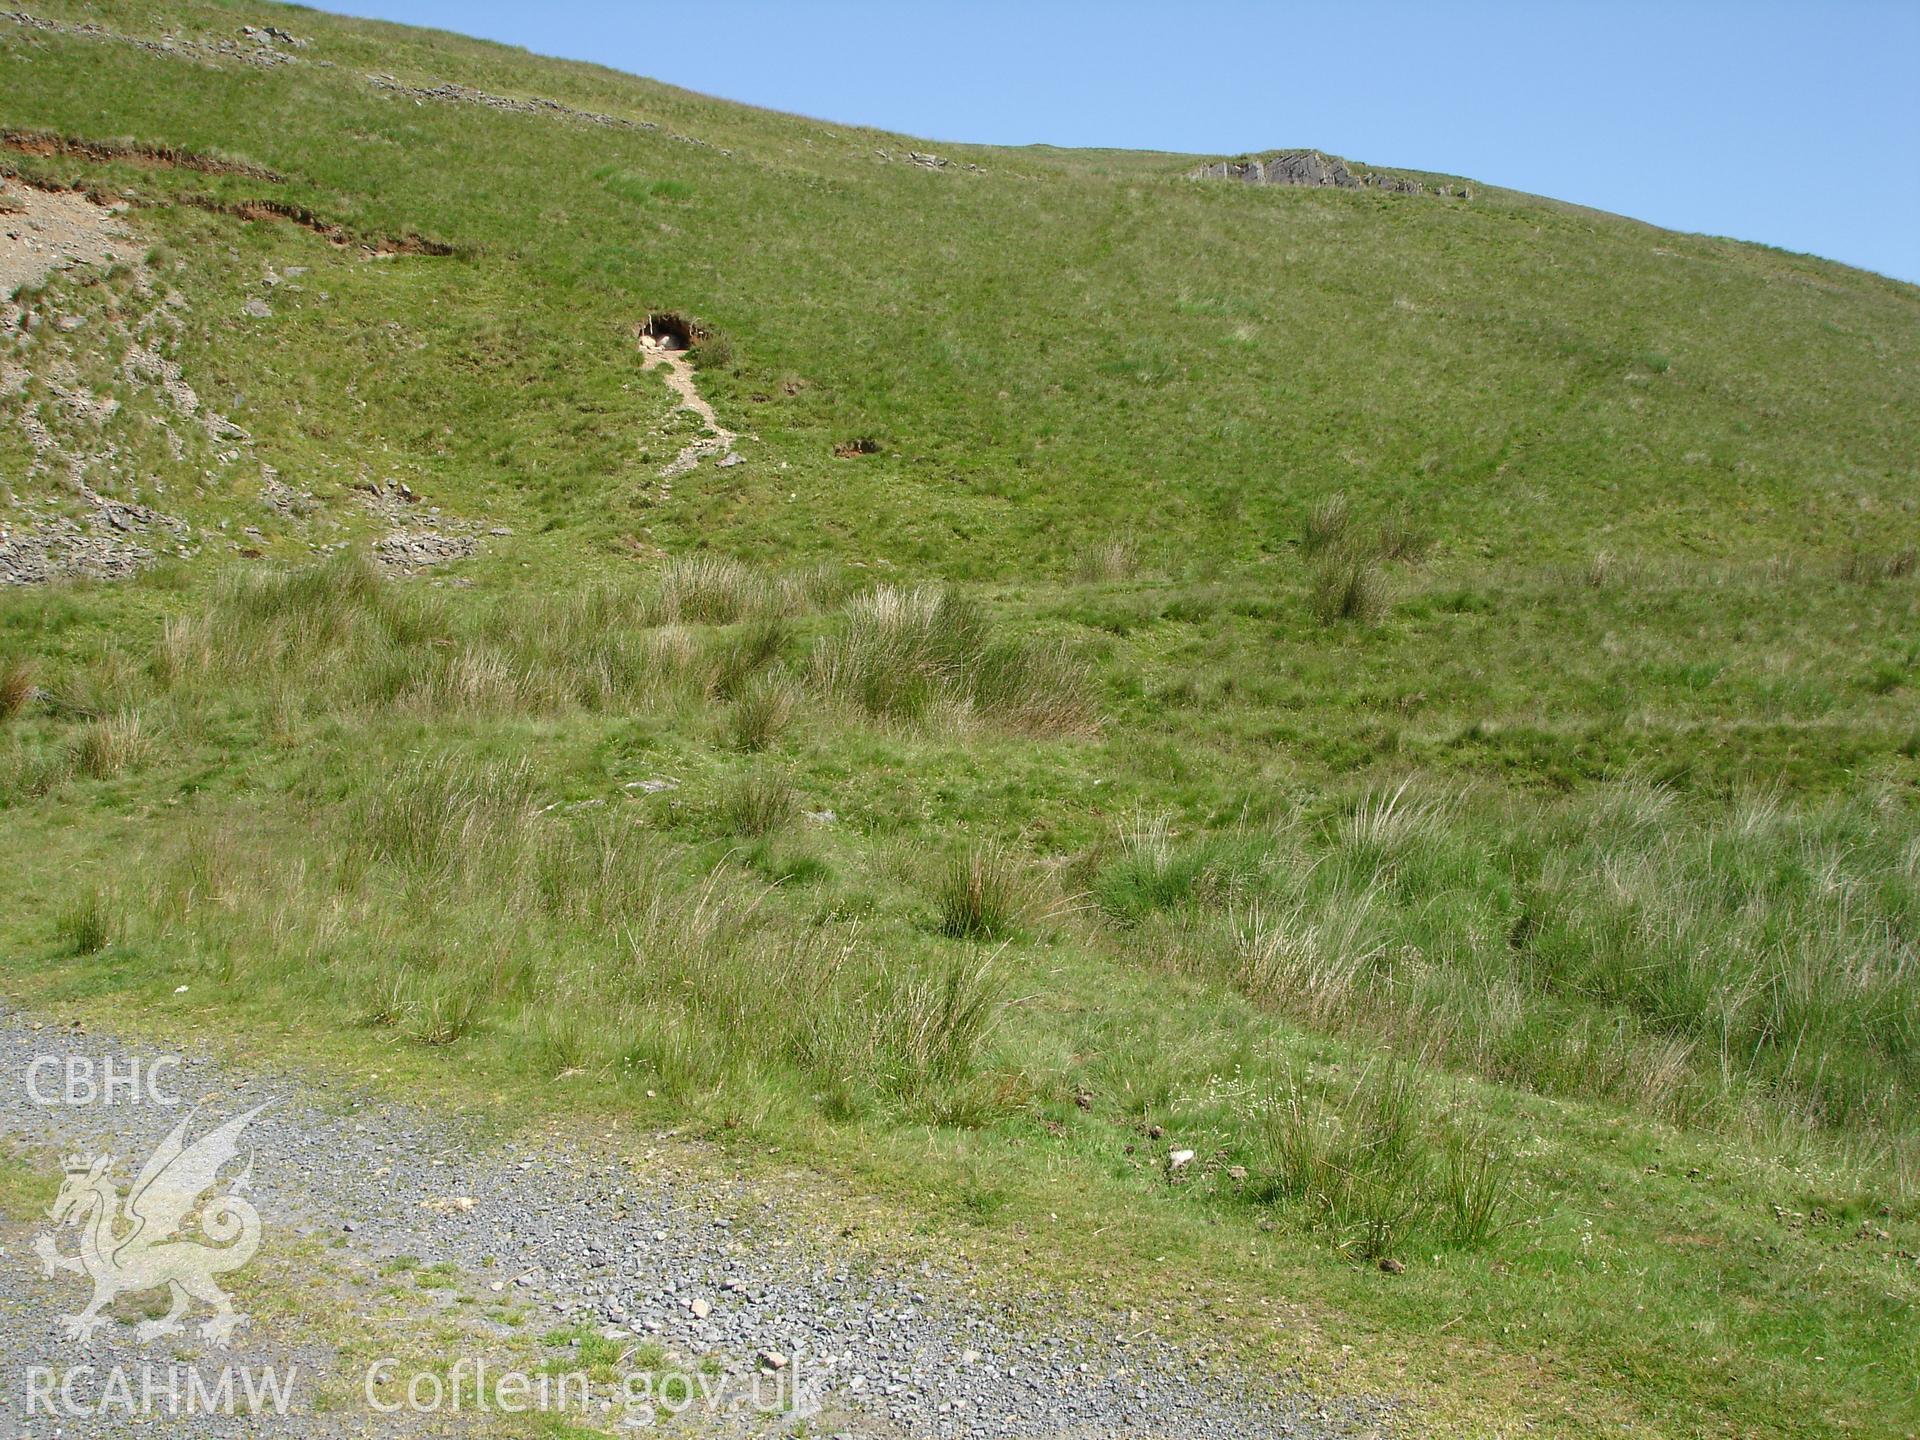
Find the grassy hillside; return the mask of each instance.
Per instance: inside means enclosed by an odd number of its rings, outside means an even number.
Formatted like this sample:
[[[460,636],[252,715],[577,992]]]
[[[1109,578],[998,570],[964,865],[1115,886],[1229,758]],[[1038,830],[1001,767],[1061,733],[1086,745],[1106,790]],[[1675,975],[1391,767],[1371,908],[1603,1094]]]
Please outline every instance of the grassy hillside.
[[[375,1053],[395,1084],[466,1078],[536,1109],[616,1107],[886,1194],[899,1223],[1197,1332],[1244,1363],[1408,1398],[1415,1433],[1885,1435],[1920,1426],[1920,819],[1920,583],[1920,290],[1853,270],[1475,186],[1467,199],[1189,181],[1195,157],[940,146],[738,107],[592,67],[284,6],[168,4],[48,4],[0,22],[0,174],[116,200],[144,261],[66,271],[0,310],[0,530],[17,536],[145,505],[137,578],[0,588],[0,942],[16,994],[136,1025],[286,1032],[316,1064]],[[699,429],[638,346],[642,322],[667,311],[699,323],[692,364],[741,462],[667,471]],[[269,22],[309,43],[261,47],[238,27]]]

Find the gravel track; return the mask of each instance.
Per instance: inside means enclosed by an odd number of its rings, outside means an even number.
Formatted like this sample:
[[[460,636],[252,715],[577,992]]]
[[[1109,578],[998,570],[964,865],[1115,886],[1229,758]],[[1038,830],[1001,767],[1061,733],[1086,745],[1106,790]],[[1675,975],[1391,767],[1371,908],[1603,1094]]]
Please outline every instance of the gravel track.
[[[1043,1332],[963,1293],[963,1280],[923,1266],[901,1274],[863,1265],[760,1187],[673,1172],[669,1161],[609,1153],[592,1140],[484,1147],[457,1120],[348,1094],[309,1078],[243,1071],[191,1056],[165,1082],[182,1106],[40,1104],[25,1082],[34,1058],[79,1056],[124,1067],[154,1054],[0,1013],[0,1149],[51,1180],[62,1155],[112,1152],[122,1187],[182,1115],[194,1113],[193,1135],[270,1099],[276,1103],[246,1131],[242,1144],[266,1237],[257,1265],[288,1280],[292,1295],[358,1294],[338,1274],[387,1275],[399,1255],[459,1276],[426,1319],[450,1324],[507,1302],[526,1311],[521,1337],[571,1325],[590,1339],[705,1366],[736,1396],[760,1379],[816,1410],[805,1434],[869,1437],[1152,1436],[1254,1440],[1390,1434],[1390,1405],[1282,1397],[1270,1382],[1236,1382],[1188,1364],[1173,1345],[1077,1320]],[[315,1413],[297,1392],[288,1416],[85,1418],[75,1428],[21,1427],[28,1367],[186,1362],[201,1366],[278,1364],[358,1394],[366,1344],[379,1345],[379,1321],[348,1339],[243,1327],[232,1351],[215,1351],[193,1334],[141,1345],[130,1325],[111,1324],[85,1346],[66,1340],[59,1319],[86,1301],[83,1276],[46,1277],[30,1248],[46,1217],[0,1212],[0,1436],[151,1434],[319,1436],[532,1433],[474,1413],[383,1416],[361,1405]],[[671,1420],[671,1434],[792,1434],[793,1418],[695,1408]],[[487,1327],[469,1322],[462,1341],[484,1357]],[[59,1090],[59,1074],[43,1066],[40,1093]],[[627,1434],[616,1418],[593,1423]]]

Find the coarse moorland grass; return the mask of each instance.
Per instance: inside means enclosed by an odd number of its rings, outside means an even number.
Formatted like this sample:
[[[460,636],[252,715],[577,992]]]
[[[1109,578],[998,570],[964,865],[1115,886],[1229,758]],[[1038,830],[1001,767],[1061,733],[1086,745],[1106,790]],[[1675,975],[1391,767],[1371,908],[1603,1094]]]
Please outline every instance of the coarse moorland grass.
[[[74,899],[56,919],[56,937],[69,954],[82,957],[96,954],[111,944],[114,928],[109,899],[99,890],[90,890]]]
[[[1142,855],[1138,843],[1101,873],[1098,891],[1162,913],[1126,939],[1140,951],[1220,978],[1301,1020],[1438,1049],[1482,1075],[1555,1092],[1617,1097],[1639,1111],[1681,1121],[1877,1132],[1906,1157],[1903,1189],[1915,1180],[1903,1137],[1916,1125],[1915,896],[1910,883],[1920,828],[1895,796],[1868,796],[1796,814],[1763,794],[1703,817],[1656,787],[1625,784],[1579,801],[1511,808],[1474,796],[1432,798],[1401,788],[1367,794],[1316,824],[1286,826],[1238,864],[1238,883],[1225,886],[1214,839]],[[1140,883],[1141,873],[1165,878],[1157,890]]]
[[[733,748],[747,752],[764,750],[777,741],[791,723],[801,698],[799,688],[785,676],[760,674],[748,681],[734,698],[728,716],[728,737]]]
[[[973,848],[950,861],[940,879],[937,894],[940,933],[952,939],[989,940],[1007,936],[1021,923],[1030,905],[1029,884],[1015,860],[991,848]]]
[[[1346,544],[1354,523],[1352,508],[1346,493],[1337,491],[1320,499],[1308,514],[1303,537],[1304,548],[1310,553],[1340,548]]]
[[[1363,625],[1376,625],[1385,615],[1390,605],[1388,585],[1376,561],[1370,556],[1348,553],[1336,555],[1320,564],[1315,571],[1311,607],[1316,618],[1326,626],[1350,620]]]
[[[1084,584],[1118,583],[1136,578],[1139,572],[1139,557],[1135,546],[1124,539],[1110,539],[1092,545],[1082,552],[1075,563],[1074,578]]]
[[[973,994],[984,980],[947,966],[921,980],[844,937],[786,928],[767,910],[764,889],[728,874],[689,875],[669,842],[606,814],[575,824],[542,813],[526,763],[426,752],[378,768],[329,822],[336,827],[325,864],[287,868],[212,831],[189,830],[144,898],[145,943],[190,954],[221,986],[294,995],[372,996],[350,1019],[432,1046],[452,1045],[484,1030],[512,1036],[554,1069],[640,1077],[675,1094],[773,1083],[782,1073],[902,1100],[966,1079],[991,1009]],[[748,799],[754,829],[767,828],[764,792]]]
[[[81,774],[94,779],[112,779],[143,759],[150,747],[137,712],[125,712],[91,721],[75,734],[70,745],[71,765]]]
[[[733,780],[722,800],[720,810],[721,823],[729,833],[749,837],[760,837],[783,828],[793,817],[796,806],[794,791],[783,775],[765,769],[750,771]]]
[[[1566,1355],[1643,1367],[1638,1393],[1695,1418],[1765,1404],[1816,1431],[1838,1404],[1862,1416],[1894,1403],[1861,1371],[1849,1400],[1796,1340],[1815,1322],[1894,1364],[1912,1337],[1876,1296],[1882,1261],[1917,1224],[1911,941],[1916,827],[1897,791],[1723,799],[1636,778],[1591,783],[1568,795],[1441,778],[1244,789],[1189,775],[1148,729],[1051,737],[850,708],[804,658],[806,723],[773,767],[715,733],[732,704],[712,682],[751,626],[654,625],[647,583],[591,602],[637,618],[588,646],[537,644],[566,611],[465,602],[343,559],[310,573],[256,574],[187,614],[205,646],[156,625],[150,645],[183,661],[149,666],[116,634],[49,649],[50,694],[116,694],[162,737],[124,800],[65,764],[73,737],[98,724],[79,708],[25,721],[16,763],[52,767],[46,801],[11,791],[9,834],[79,840],[83,875],[139,876],[112,938],[117,973],[234,997],[235,1015],[297,1014],[307,1034],[370,1035],[547,1080],[564,1074],[791,1145],[813,1125],[857,1128],[903,1177],[948,1164],[898,1153],[886,1136],[923,1126],[959,1159],[994,1144],[998,1220],[1061,1207],[1041,1176],[1064,1163],[1113,1208],[1193,1206],[1288,1258],[1289,1286],[1421,1343],[1413,1316],[1429,1303],[1487,1307],[1469,1335],[1496,1352],[1521,1318]],[[178,764],[198,785],[126,871],[124,843],[98,854],[72,817],[164,794]],[[1441,1289],[1424,1299],[1358,1293],[1327,1269],[1376,1252]],[[1373,1085],[1399,1053],[1417,1142],[1380,1137]],[[1757,1214],[1787,1250],[1770,1268],[1728,1271],[1714,1258]],[[1052,863],[1071,903],[1041,918],[1012,898],[1021,867]],[[1818,1302],[1702,1301],[1703,1266],[1739,1298],[1818,1272]],[[1740,1189],[1703,1212],[1685,1181],[1648,1178],[1670,1153]],[[1717,1370],[1693,1328],[1706,1303],[1753,1362]],[[476,655],[500,657],[512,686],[452,684]],[[1086,648],[1121,726],[1126,674]],[[828,611],[793,646],[827,648],[853,621]],[[1575,1234],[1599,1234],[1607,1268],[1572,1272]],[[1572,1112],[1529,1109],[1531,1095],[1600,1110],[1575,1139]],[[1683,1293],[1689,1309],[1651,1328],[1628,1319]],[[64,920],[39,953],[76,958],[78,926]],[[953,860],[948,824],[998,837]],[[1498,1286],[1456,1252],[1531,1278]],[[840,818],[783,839],[802,809]],[[1203,1157],[1169,1177],[1174,1146]],[[1566,1404],[1612,1406],[1575,1384]]]
[[[814,680],[819,689],[876,718],[951,722],[977,715],[1039,734],[1077,734],[1092,730],[1095,720],[1088,676],[1065,644],[1005,639],[995,635],[982,609],[948,590],[931,588],[908,590],[883,585],[854,599],[848,606],[846,625],[814,651]]]
[[[29,657],[14,656],[8,659],[0,669],[0,722],[11,721],[20,715],[31,701],[35,688],[34,682],[35,666]]]
[[[1315,1387],[1396,1394],[1412,1433],[1842,1436],[1920,1430],[1920,1036],[1919,417],[1920,291],[1875,275],[1474,185],[1469,199],[1191,182],[1192,156],[938,145],[945,169],[904,162],[926,143],[783,116],[473,41],[237,0],[44,4],[58,31],[0,16],[0,117],[11,127],[248,161],[217,175],[82,146],[0,156],[11,175],[123,196],[146,258],[22,291],[1,354],[0,529],[87,520],[64,477],[81,460],[99,494],[179,519],[137,579],[0,591],[0,940],[9,992],[30,1007],[265,1046],[434,1095],[497,1094],[522,1117],[613,1116],[713,1139],[730,1164],[795,1163],[875,1200],[860,1223],[978,1266],[1039,1316],[1076,1291]],[[662,474],[698,428],[636,351],[637,326],[666,311],[701,318],[696,375],[744,463]],[[383,574],[367,553],[391,529],[458,526],[477,552],[419,575]],[[285,64],[199,63],[177,46],[270,22],[312,41]],[[395,96],[371,75],[550,99],[638,126]],[[139,367],[136,338],[195,390],[193,408]],[[274,215],[308,211],[346,244]]]
[[[1257,1161],[1247,1182],[1250,1199],[1295,1210],[1306,1224],[1326,1231],[1340,1250],[1365,1259],[1389,1259],[1419,1234],[1430,1244],[1481,1246],[1499,1230],[1509,1199],[1509,1165],[1482,1132],[1453,1130],[1434,1116],[1413,1070],[1390,1060],[1378,1068],[1369,1067],[1331,1096],[1316,1096],[1296,1086],[1262,1100],[1252,1149]]]
[[[1378,543],[1379,551],[1386,559],[1408,563],[1417,563],[1426,557],[1434,544],[1432,535],[1404,508],[1390,512],[1381,522]]]

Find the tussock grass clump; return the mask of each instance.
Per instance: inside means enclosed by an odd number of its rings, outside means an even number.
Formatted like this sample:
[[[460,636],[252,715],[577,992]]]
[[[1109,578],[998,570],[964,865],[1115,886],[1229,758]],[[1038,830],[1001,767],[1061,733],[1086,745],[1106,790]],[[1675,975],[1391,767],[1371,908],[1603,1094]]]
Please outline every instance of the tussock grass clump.
[[[1136,578],[1139,572],[1139,557],[1136,549],[1128,540],[1111,539],[1090,545],[1082,550],[1075,563],[1074,578],[1078,583],[1087,584],[1119,583]]]
[[[1347,544],[1353,528],[1353,515],[1349,500],[1344,492],[1335,492],[1316,502],[1308,514],[1302,537],[1303,547],[1309,555],[1342,548]]]
[[[114,778],[141,763],[149,753],[150,745],[137,712],[124,711],[115,715],[96,719],[85,724],[70,743],[70,758],[73,768],[82,775],[99,780]]]
[[[1119,855],[1100,868],[1093,879],[1092,894],[1104,912],[1117,921],[1132,923],[1154,912],[1186,904],[1227,900],[1258,875],[1270,846],[1259,836],[1232,834],[1206,836],[1184,842],[1177,839],[1166,816],[1137,818],[1122,834]]]
[[[1381,524],[1377,548],[1383,558],[1412,565],[1425,559],[1433,545],[1433,538],[1430,532],[1417,524],[1410,512],[1400,509],[1391,513]]]
[[[207,680],[246,684],[265,677],[301,687],[316,702],[335,709],[415,707],[442,682],[432,676],[457,660],[454,627],[441,599],[383,578],[368,556],[348,550],[320,564],[291,570],[257,569],[231,573],[203,622],[185,624],[164,634],[148,666],[156,677],[175,684],[199,667]]]
[[[1422,853],[1426,848],[1445,843],[1449,817],[1458,804],[1457,797],[1416,790],[1410,778],[1391,791],[1377,789],[1361,794],[1334,828],[1342,865],[1370,877],[1385,871],[1403,857]]]
[[[941,876],[936,895],[939,933],[955,939],[984,940],[1003,938],[1016,930],[1023,922],[1031,904],[1028,882],[1015,858],[991,847],[973,847],[951,860]]]
[[[243,636],[272,637],[279,642],[270,651],[277,659],[295,653],[297,644],[310,650],[329,648],[351,634],[362,617],[394,596],[369,556],[352,548],[323,563],[289,570],[251,570],[234,572],[225,583],[216,611],[230,640]]]
[[[785,674],[764,674],[749,681],[735,698],[727,714],[726,735],[731,748],[744,752],[758,752],[772,746],[790,726],[797,712],[801,696],[799,687]]]
[[[518,663],[515,658],[483,640],[430,649],[423,658],[426,662],[412,681],[399,686],[391,701],[396,708],[426,717],[476,717],[509,715],[547,708],[538,677]]]
[[[994,640],[972,665],[962,703],[1011,729],[1030,735],[1089,736],[1098,729],[1098,712],[1091,673],[1065,640],[1008,640]]]
[[[1351,622],[1371,626],[1383,619],[1390,605],[1390,596],[1386,580],[1374,558],[1352,554],[1336,554],[1323,561],[1315,571],[1309,601],[1311,612],[1322,624],[1330,626],[1343,622]]]
[[[30,746],[16,742],[10,744],[0,760],[0,809],[38,799],[54,790],[71,775],[70,757],[64,749]]]
[[[117,917],[111,898],[100,889],[94,888],[84,892],[58,913],[55,923],[56,940],[66,954],[80,957],[94,955],[107,948],[114,940],[117,928]]]
[[[692,360],[701,369],[718,371],[735,369],[739,365],[737,346],[731,337],[723,333],[712,332],[699,339],[691,351]]]
[[[1509,1164],[1493,1153],[1482,1136],[1454,1131],[1437,1117],[1412,1067],[1390,1060],[1367,1067],[1351,1084],[1311,1093],[1296,1085],[1266,1103],[1255,1133],[1250,1196],[1287,1211],[1307,1227],[1327,1235],[1337,1250],[1364,1260],[1389,1257],[1415,1237],[1466,1248],[1483,1245],[1500,1229],[1511,1190]]]
[[[888,970],[873,994],[874,1008],[883,1019],[884,1043],[876,1059],[889,1087],[900,1094],[917,1095],[966,1081],[1001,1012],[1004,986],[990,965],[957,959],[942,969]]]
[[[1847,552],[1840,563],[1840,574],[1843,581],[1850,584],[1867,585],[1912,577],[1920,565],[1920,549],[1910,545],[1894,551],[1879,551],[1857,546]]]
[[[448,636],[460,644],[480,644],[509,662],[521,678],[519,702],[525,710],[553,710],[576,706],[593,712],[650,707],[697,684],[698,644],[683,656],[669,656],[660,645],[661,632],[648,628],[654,620],[652,591],[631,583],[598,583],[574,592],[547,597],[522,597],[486,616],[478,634]]]
[[[1348,1013],[1360,997],[1384,951],[1378,892],[1371,887],[1334,892],[1313,903],[1268,902],[1231,915],[1229,922],[1234,939],[1231,979],[1245,994],[1280,1005],[1303,1018],[1324,1023]]]
[[[206,627],[191,617],[170,616],[163,623],[161,633],[149,661],[149,668],[156,686],[162,690],[169,690],[189,676],[203,672],[212,664],[212,658]]]
[[[438,877],[469,869],[484,859],[489,847],[519,845],[520,831],[533,824],[534,810],[531,770],[527,762],[478,762],[454,755],[417,755],[405,761],[385,783],[368,787],[357,793],[351,830],[355,846],[376,862]]]
[[[713,699],[733,699],[752,681],[777,663],[792,639],[791,623],[779,617],[741,623],[698,642],[700,661],[707,671],[704,681],[706,694]]]
[[[0,722],[11,721],[23,713],[31,701],[36,689],[35,682],[36,668],[31,658],[15,656],[0,664]]]
[[[938,708],[950,714],[976,713],[1015,729],[1037,734],[1085,734],[1096,726],[1091,674],[1063,643],[998,637],[977,606],[940,587],[904,589],[883,585],[849,602],[843,631],[822,641],[813,652],[812,680],[826,694],[850,702],[875,717],[915,720]]]
[[[1441,1172],[1431,1181],[1437,1212],[1438,1228],[1446,1241],[1463,1248],[1483,1248],[1514,1222],[1515,1191],[1512,1160],[1497,1149],[1491,1135],[1476,1127],[1451,1132],[1441,1154]]]
[[[418,1044],[435,1048],[454,1045],[472,1036],[481,1026],[484,1016],[485,991],[467,975],[459,973],[447,975],[402,964],[391,971],[364,1017],[364,1024],[393,1030]]]
[[[704,553],[671,558],[662,571],[657,598],[658,619],[668,622],[730,625],[743,620],[784,613],[794,597],[785,593],[764,574],[731,557]]]
[[[737,778],[728,785],[721,797],[718,812],[721,824],[729,833],[752,837],[762,836],[781,829],[791,821],[797,809],[798,802],[793,788],[786,777],[772,770],[756,769]]]
[[[935,697],[963,687],[969,666],[986,648],[986,624],[976,608],[944,590],[932,587],[910,590],[881,585],[847,605],[845,629],[817,646],[813,655],[813,677],[826,693],[850,700],[872,715],[909,718],[922,714]]]

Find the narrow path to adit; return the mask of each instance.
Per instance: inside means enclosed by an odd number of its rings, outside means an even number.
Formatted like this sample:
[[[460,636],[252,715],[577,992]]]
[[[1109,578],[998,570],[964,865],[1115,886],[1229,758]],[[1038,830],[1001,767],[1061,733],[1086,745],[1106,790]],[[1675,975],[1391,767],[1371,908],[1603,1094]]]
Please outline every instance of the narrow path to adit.
[[[680,400],[679,409],[691,411],[702,421],[705,433],[681,449],[674,459],[661,472],[662,478],[670,479],[693,469],[702,458],[711,455],[730,455],[738,436],[720,423],[710,403],[698,391],[694,368],[683,342],[676,336],[654,334],[643,330],[639,342],[645,371],[664,366],[666,382]]]

